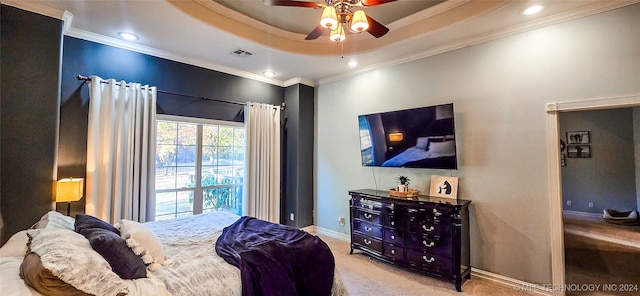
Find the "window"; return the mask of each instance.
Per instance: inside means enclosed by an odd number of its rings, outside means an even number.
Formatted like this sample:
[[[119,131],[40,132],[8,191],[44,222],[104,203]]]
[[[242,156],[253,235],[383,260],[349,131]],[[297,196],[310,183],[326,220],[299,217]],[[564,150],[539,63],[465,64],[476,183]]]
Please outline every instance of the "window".
[[[359,122],[360,144],[361,148],[362,164],[366,166],[373,165],[373,156],[374,150],[371,140],[371,131],[370,125],[365,116],[361,116],[359,118]]]
[[[236,214],[241,215],[244,166],[245,131],[242,123],[227,122],[160,115],[157,120],[156,163],[155,180],[156,184],[156,220],[161,220],[213,211],[226,211]]]

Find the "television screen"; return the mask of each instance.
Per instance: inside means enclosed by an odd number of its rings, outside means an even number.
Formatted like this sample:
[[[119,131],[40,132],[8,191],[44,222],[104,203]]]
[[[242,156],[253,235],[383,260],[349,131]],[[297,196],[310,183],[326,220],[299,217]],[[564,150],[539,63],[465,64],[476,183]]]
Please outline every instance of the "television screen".
[[[358,116],[359,126],[362,166],[400,167],[440,169],[448,169],[453,170],[457,169],[456,146],[453,103],[441,105],[424,107]]]

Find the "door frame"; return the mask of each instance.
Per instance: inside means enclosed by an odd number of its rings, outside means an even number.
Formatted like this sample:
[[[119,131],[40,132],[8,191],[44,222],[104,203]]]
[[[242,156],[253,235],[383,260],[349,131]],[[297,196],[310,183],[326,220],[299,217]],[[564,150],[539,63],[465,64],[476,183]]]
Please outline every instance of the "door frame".
[[[632,107],[636,107],[640,106],[640,94],[632,94],[603,98],[583,100],[567,102],[546,103],[547,123],[547,140],[549,184],[551,239],[551,254],[552,282],[553,286],[552,293],[556,296],[564,296],[565,274],[563,225],[562,214],[563,208],[560,163],[560,148],[559,113],[564,112],[581,111]]]

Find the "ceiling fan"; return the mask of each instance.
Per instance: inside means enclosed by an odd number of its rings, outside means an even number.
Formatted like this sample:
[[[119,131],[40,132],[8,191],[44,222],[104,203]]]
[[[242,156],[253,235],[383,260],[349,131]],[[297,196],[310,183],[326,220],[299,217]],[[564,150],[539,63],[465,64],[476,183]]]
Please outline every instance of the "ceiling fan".
[[[288,6],[312,8],[323,8],[323,13],[319,25],[306,36],[305,40],[313,40],[318,38],[326,30],[331,30],[330,39],[335,42],[338,43],[346,39],[345,29],[353,33],[358,33],[366,31],[374,37],[379,38],[385,35],[390,30],[374,19],[365,14],[363,10],[357,8],[361,7],[366,8],[396,1],[398,0],[324,0],[325,3],[312,2],[288,0],[263,0],[265,5],[276,6]]]

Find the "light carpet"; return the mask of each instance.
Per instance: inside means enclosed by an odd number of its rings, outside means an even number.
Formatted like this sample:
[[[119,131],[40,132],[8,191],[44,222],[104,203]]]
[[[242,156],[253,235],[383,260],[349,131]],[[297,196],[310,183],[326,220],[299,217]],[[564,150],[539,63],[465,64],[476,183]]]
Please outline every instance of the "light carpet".
[[[350,256],[350,243],[325,236],[319,235],[330,247],[336,259],[336,265],[351,296],[368,296],[372,295],[381,296],[387,295],[392,296],[454,295],[458,296],[469,295],[505,296],[510,295],[518,296],[523,295],[540,295],[527,293],[504,287],[485,280],[473,278],[464,282],[461,293],[456,291],[453,284],[408,271],[370,258],[357,250]]]

